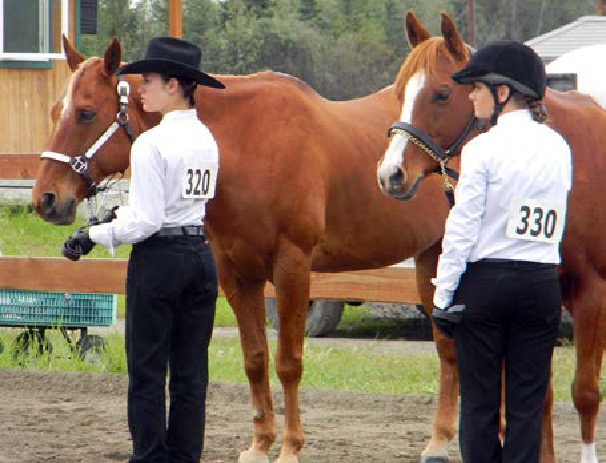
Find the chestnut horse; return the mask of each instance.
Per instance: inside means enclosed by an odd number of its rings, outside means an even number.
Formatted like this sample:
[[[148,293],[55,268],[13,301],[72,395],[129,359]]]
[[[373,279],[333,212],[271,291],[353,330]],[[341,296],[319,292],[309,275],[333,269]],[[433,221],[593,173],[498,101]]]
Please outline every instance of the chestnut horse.
[[[426,306],[431,306],[432,291],[428,280],[433,275],[448,206],[441,193],[439,177],[424,183],[414,200],[404,203],[385,197],[376,184],[375,167],[386,144],[385,131],[401,111],[392,86],[353,101],[335,102],[325,100],[299,79],[283,74],[266,72],[245,76],[220,76],[226,87],[225,91],[198,86],[195,96],[199,118],[211,129],[219,145],[221,165],[215,198],[207,204],[206,226],[218,268],[220,284],[236,316],[240,334],[245,370],[250,386],[253,415],[252,445],[240,454],[241,463],[268,463],[268,452],[277,435],[268,374],[269,355],[265,329],[264,288],[267,280],[275,286],[280,327],[274,364],[284,393],[285,423],[278,463],[296,463],[304,441],[299,410],[298,390],[303,371],[303,343],[309,296],[310,270],[325,272],[380,268],[415,256],[419,291]],[[140,75],[127,76],[119,85],[114,73],[121,63],[121,46],[116,39],[107,48],[103,57],[86,59],[64,39],[68,67],[73,71],[64,94],[52,112],[55,126],[38,172],[32,199],[34,208],[42,218],[57,225],[72,224],[78,203],[91,194],[99,180],[128,167],[131,142],[126,128],[130,129],[133,138],[159,121],[158,115],[144,113],[139,95]],[[452,421],[453,372],[451,359],[444,360],[442,353],[453,355],[447,341],[438,337],[438,348],[444,367],[440,380],[441,397],[436,422],[428,451],[452,438],[452,427],[444,426],[442,416]],[[80,160],[80,174],[68,162]],[[130,85],[130,96],[126,94],[125,81]]]
[[[582,441],[582,463],[597,463],[597,453],[594,441],[594,432],[600,399],[599,378],[606,341],[606,250],[604,235],[606,228],[606,185],[601,174],[606,175],[605,149],[606,145],[606,113],[589,96],[573,91],[564,93],[548,89],[544,101],[547,108],[549,125],[564,136],[573,151],[573,186],[569,199],[565,233],[561,247],[562,263],[559,268],[565,305],[574,316],[574,339],[577,357],[572,393],[574,404],[580,416]],[[467,49],[450,17],[442,13],[441,37],[432,37],[412,14],[408,13],[406,20],[407,35],[413,49],[401,67],[395,83],[399,100],[405,108],[402,121],[394,124],[392,140],[378,166],[377,178],[385,193],[402,199],[414,200],[427,175],[452,156],[443,149],[462,133],[473,116],[473,106],[469,100],[470,86],[459,86],[449,77],[465,65],[469,58]],[[550,386],[544,407],[541,458],[542,463],[555,461],[551,418],[552,390]],[[477,135],[475,127],[467,138]]]

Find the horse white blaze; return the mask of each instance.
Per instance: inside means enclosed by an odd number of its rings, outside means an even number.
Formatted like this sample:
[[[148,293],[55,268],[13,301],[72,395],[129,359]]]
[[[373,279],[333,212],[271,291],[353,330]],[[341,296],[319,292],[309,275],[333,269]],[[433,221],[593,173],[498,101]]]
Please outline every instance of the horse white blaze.
[[[67,84],[64,88],[64,95],[62,101],[62,107],[61,118],[64,118],[69,112],[72,102],[71,96],[73,88],[73,84],[77,76],[83,72],[82,67],[79,67],[70,77]]]
[[[399,132],[395,132],[384,155],[383,160],[378,169],[378,176],[379,184],[388,187],[390,176],[398,170],[403,165],[403,154],[409,139]],[[413,75],[406,85],[403,105],[400,120],[407,123],[412,123],[412,118],[414,106],[417,98],[425,83],[425,74],[422,70]]]
[[[73,75],[72,75],[68,83],[68,87],[64,97],[63,96],[62,105],[61,118],[64,118],[68,112],[71,104],[71,83],[73,79]]]

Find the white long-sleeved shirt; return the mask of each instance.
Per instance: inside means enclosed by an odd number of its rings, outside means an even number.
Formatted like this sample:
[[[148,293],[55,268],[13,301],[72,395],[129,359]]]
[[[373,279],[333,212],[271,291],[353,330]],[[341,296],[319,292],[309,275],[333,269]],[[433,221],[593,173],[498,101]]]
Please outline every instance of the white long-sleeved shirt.
[[[116,213],[117,217],[109,223],[91,227],[89,233],[91,239],[113,253],[114,247],[122,243],[137,243],[149,237],[161,228],[179,226],[202,225],[205,214],[205,205],[208,198],[195,198],[183,197],[184,184],[191,180],[196,184],[196,177],[186,177],[187,166],[214,165],[210,195],[214,194],[214,189],[219,162],[218,147],[210,131],[197,117],[196,109],[172,111],[166,114],[158,125],[142,133],[133,143],[131,151],[131,176],[128,206],[121,206]]]
[[[453,296],[468,262],[475,262],[485,258],[494,258],[560,264],[559,244],[565,219],[567,196],[572,184],[572,168],[570,147],[560,135],[545,125],[535,122],[527,109],[502,114],[493,128],[470,141],[462,150],[460,178],[455,190],[455,205],[448,216],[436,276],[432,281],[435,286],[434,305],[443,309],[451,305]]]

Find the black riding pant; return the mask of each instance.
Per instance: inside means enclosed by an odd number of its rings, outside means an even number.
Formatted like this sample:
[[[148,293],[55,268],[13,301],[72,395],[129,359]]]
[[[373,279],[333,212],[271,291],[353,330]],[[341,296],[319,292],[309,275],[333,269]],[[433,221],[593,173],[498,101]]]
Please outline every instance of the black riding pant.
[[[203,447],[206,391],[208,382],[208,348],[212,333],[217,293],[217,277],[215,264],[210,248],[199,235],[165,238],[153,237],[134,245],[128,264],[126,291],[126,316],[125,335],[129,382],[127,402],[128,410],[128,423],[132,439],[133,452],[129,463],[199,463]],[[167,423],[165,388],[168,367],[169,371],[169,406]]]
[[[558,330],[562,303],[558,278],[553,265],[514,261],[468,263],[454,297],[453,304],[465,304],[467,308],[463,313],[461,322],[453,332],[459,372],[461,403],[459,439],[463,463],[538,463],[540,451],[542,409],[550,375],[551,358]],[[505,410],[506,426],[503,444],[498,440],[499,412],[502,385],[501,376],[503,365],[505,374]]]

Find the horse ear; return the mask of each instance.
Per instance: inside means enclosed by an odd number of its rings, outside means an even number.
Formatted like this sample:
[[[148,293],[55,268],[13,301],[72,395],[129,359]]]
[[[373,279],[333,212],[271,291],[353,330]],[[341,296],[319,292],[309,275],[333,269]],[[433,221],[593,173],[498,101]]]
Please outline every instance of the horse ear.
[[[422,42],[430,38],[430,34],[425,28],[417,19],[412,12],[413,11],[408,11],[406,15],[405,24],[406,26],[407,38],[411,48],[413,48]]]
[[[117,38],[114,38],[111,43],[107,48],[104,55],[104,65],[105,73],[108,77],[113,75],[120,65],[121,61],[121,47],[119,42]]]
[[[76,70],[80,63],[85,60],[84,56],[77,51],[71,44],[67,37],[63,33],[62,39],[64,51],[69,69],[73,72]]]
[[[453,56],[458,60],[463,60],[467,58],[467,53],[465,44],[460,35],[457,28],[452,19],[448,14],[443,12],[441,15],[441,31],[448,49]]]

